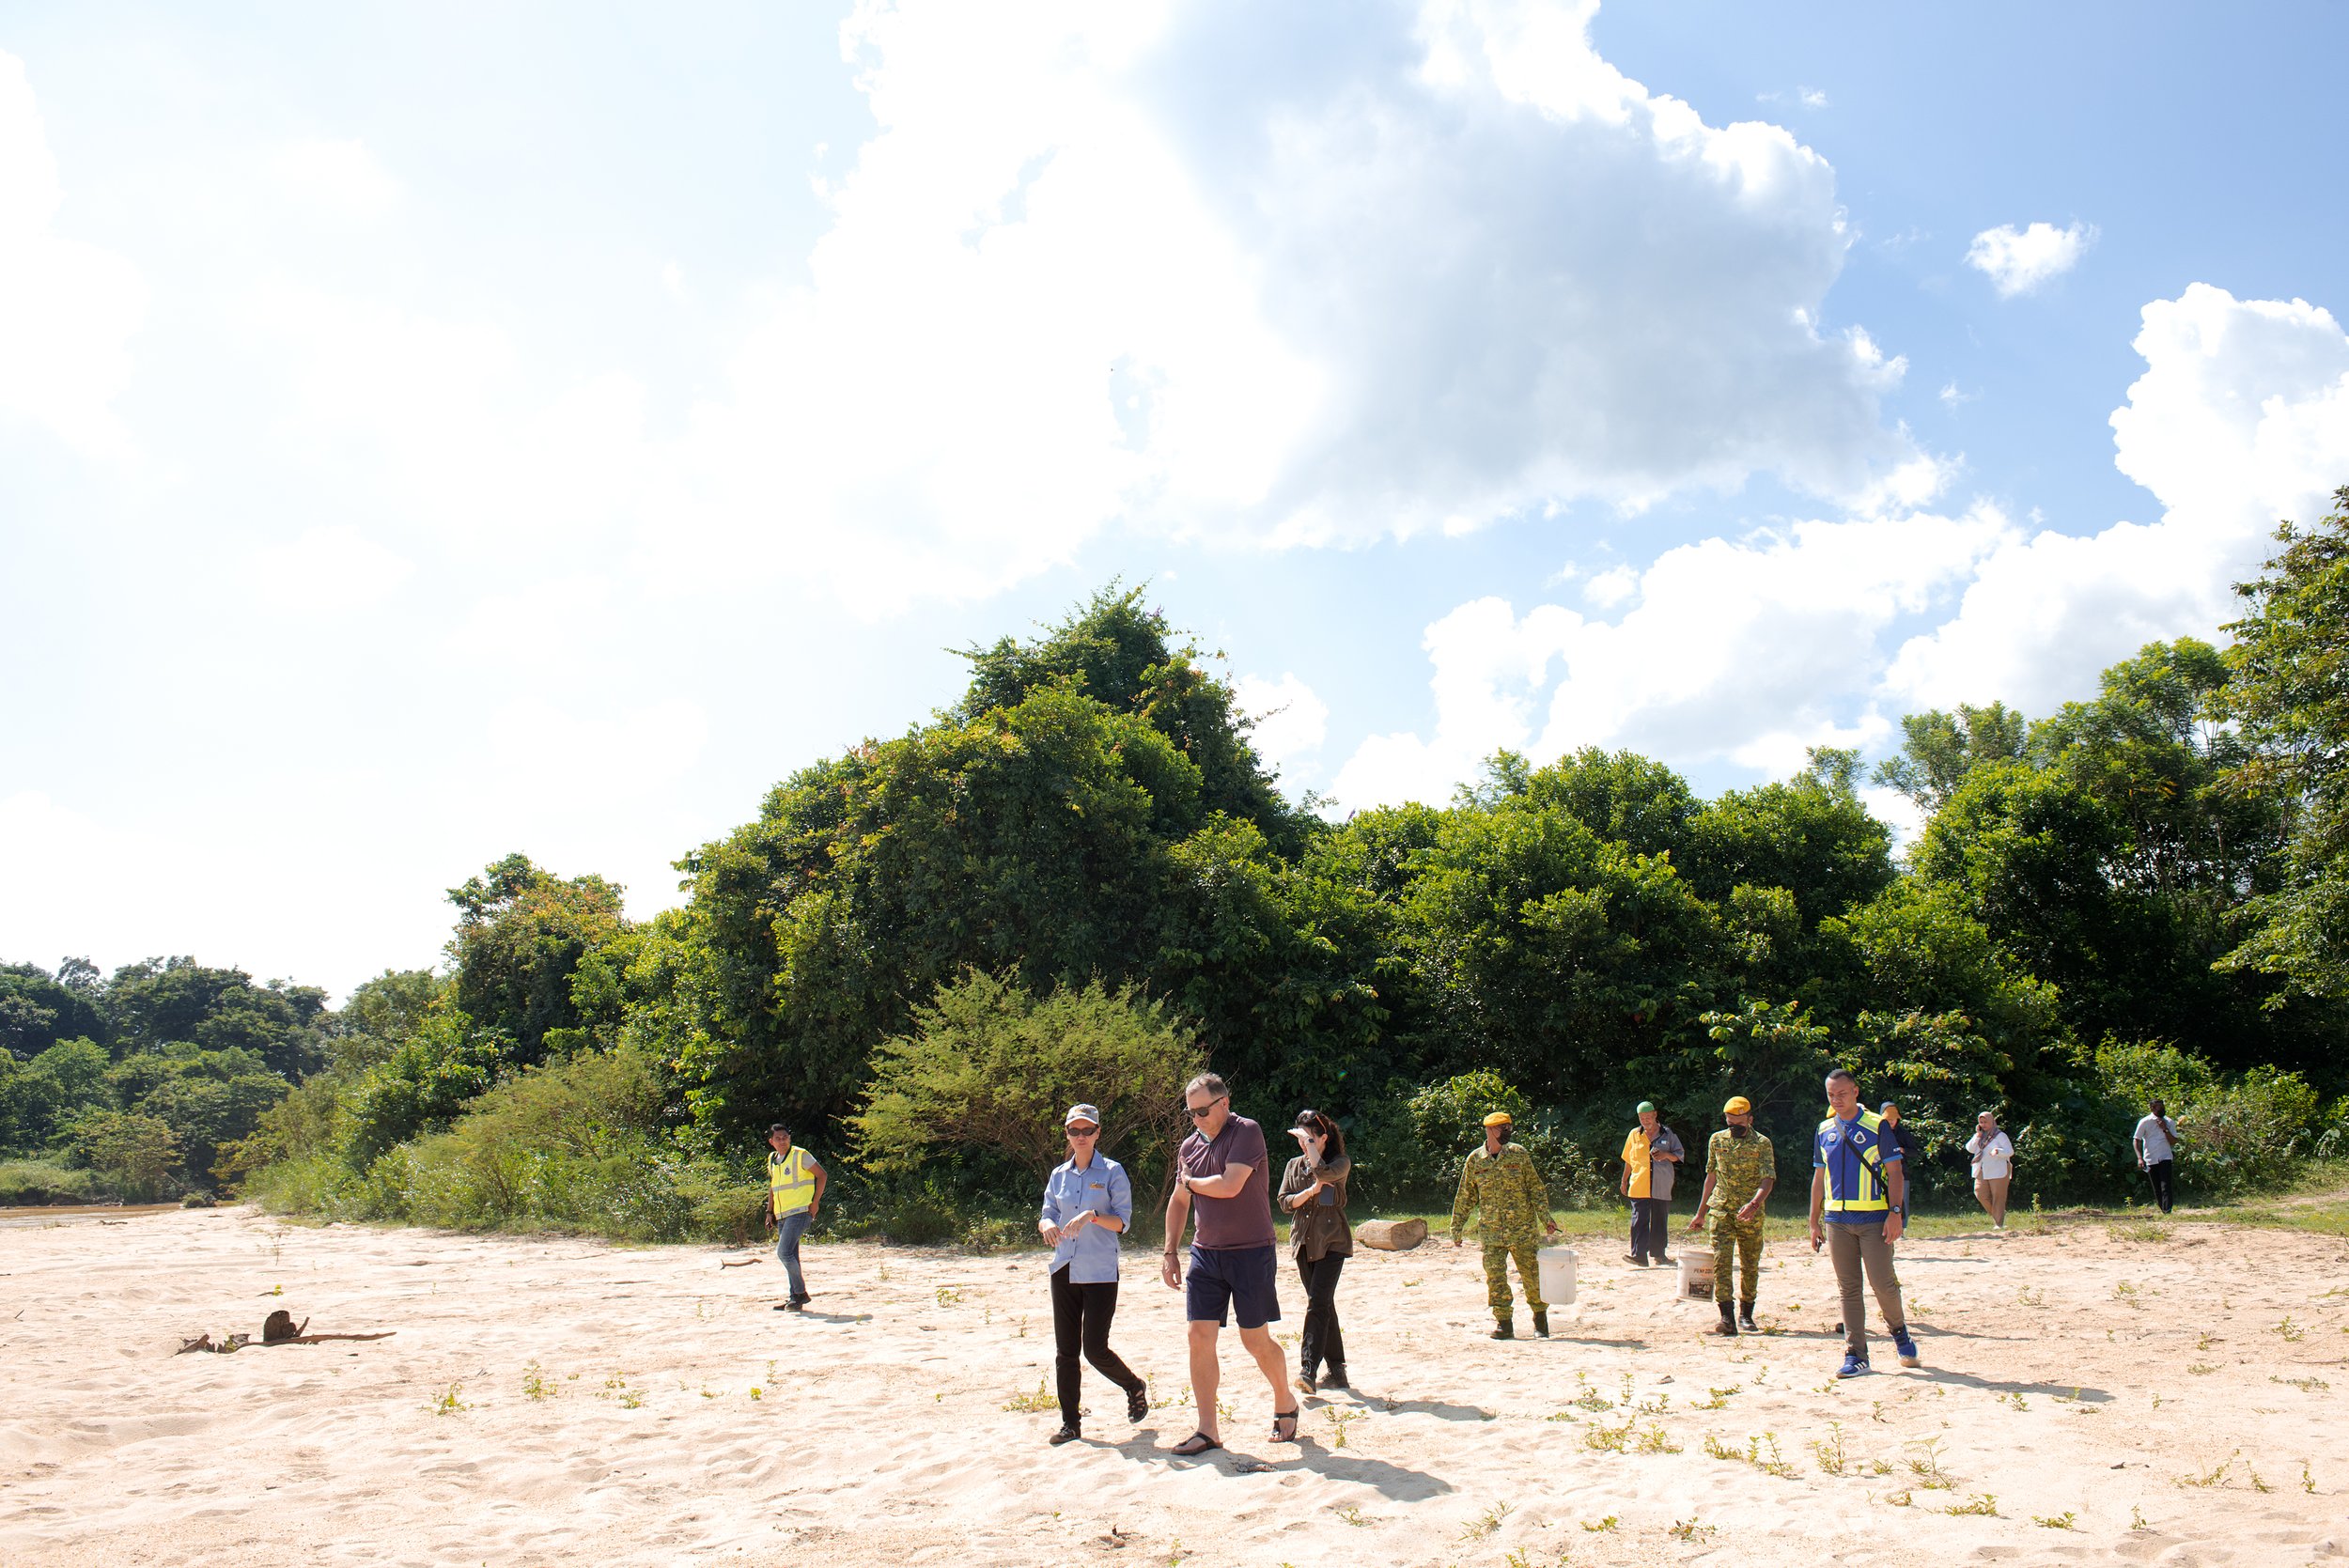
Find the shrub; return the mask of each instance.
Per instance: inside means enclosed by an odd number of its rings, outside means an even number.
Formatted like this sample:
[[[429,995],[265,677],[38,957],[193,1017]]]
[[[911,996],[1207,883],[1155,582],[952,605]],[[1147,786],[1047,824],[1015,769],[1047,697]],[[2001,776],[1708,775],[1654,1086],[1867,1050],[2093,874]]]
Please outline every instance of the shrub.
[[[1092,1103],[1102,1112],[1102,1149],[1134,1169],[1138,1203],[1147,1187],[1143,1168],[1159,1166],[1180,1133],[1183,1087],[1206,1063],[1191,1033],[1128,986],[1110,993],[1097,981],[1080,990],[1061,986],[1040,999],[1013,978],[974,970],[938,988],[929,1006],[916,1007],[914,1032],[880,1043],[863,1110],[848,1118],[861,1164],[878,1173],[912,1172],[943,1152],[984,1152],[1010,1161],[1040,1182],[1066,1157],[1061,1119],[1071,1103]]]
[[[132,1112],[100,1111],[86,1114],[73,1125],[70,1145],[74,1154],[131,1194],[149,1200],[161,1195],[170,1172],[179,1166],[180,1154],[178,1137],[168,1124],[153,1116]]]

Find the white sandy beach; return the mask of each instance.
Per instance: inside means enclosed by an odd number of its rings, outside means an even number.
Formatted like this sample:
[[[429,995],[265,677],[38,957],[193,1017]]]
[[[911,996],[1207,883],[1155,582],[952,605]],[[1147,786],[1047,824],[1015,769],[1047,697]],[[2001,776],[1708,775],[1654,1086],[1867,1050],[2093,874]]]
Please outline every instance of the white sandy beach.
[[[1702,1335],[1710,1309],[1672,1301],[1670,1271],[1638,1271],[1586,1243],[1581,1298],[1548,1342],[1490,1343],[1474,1249],[1361,1255],[1341,1294],[1356,1390],[1307,1401],[1302,1444],[1270,1443],[1266,1390],[1227,1346],[1228,1452],[1188,1462],[1163,1452],[1190,1430],[1187,1398],[1131,1426],[1112,1389],[1088,1372],[1088,1441],[1048,1448],[1056,1416],[1004,1408],[1049,1380],[1051,1344],[1040,1255],[991,1258],[863,1244],[809,1248],[814,1312],[776,1313],[777,1265],[721,1269],[721,1250],[285,1225],[242,1209],[0,1224],[0,1320],[10,1380],[0,1428],[0,1564],[619,1564],[790,1560],[825,1565],[1104,1561],[1255,1564],[2054,1560],[2296,1564],[2349,1555],[2349,1242],[2186,1224],[2162,1241],[2122,1240],[2104,1226],[1906,1243],[1901,1263],[1927,1365],[1835,1385],[1831,1271],[1804,1248],[1773,1247],[1762,1311],[1787,1331],[1727,1343]],[[1131,1255],[1114,1343],[1167,1402],[1185,1391],[1179,1301]],[[183,1336],[250,1332],[278,1305],[322,1331],[397,1330],[391,1340],[174,1356]],[[1782,1458],[1786,1475],[1707,1454],[1707,1437],[1727,1450]],[[1990,1496],[1997,1514],[1947,1512]]]

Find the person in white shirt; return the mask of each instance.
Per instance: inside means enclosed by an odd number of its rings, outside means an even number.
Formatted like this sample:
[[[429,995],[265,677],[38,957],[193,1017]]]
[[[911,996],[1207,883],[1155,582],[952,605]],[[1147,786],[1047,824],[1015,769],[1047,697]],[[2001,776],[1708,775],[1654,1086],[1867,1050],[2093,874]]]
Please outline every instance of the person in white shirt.
[[[2156,1098],[2150,1101],[2150,1113],[2138,1124],[2132,1140],[2139,1164],[2148,1176],[2160,1211],[2165,1214],[2171,1212],[2175,1147],[2178,1141],[2176,1126],[2168,1117],[2163,1100]]]
[[[1998,1230],[2003,1230],[2015,1153],[2010,1137],[1999,1128],[1995,1113],[1986,1110],[1979,1115],[1976,1134],[1964,1145],[1970,1157],[1975,1195]]]

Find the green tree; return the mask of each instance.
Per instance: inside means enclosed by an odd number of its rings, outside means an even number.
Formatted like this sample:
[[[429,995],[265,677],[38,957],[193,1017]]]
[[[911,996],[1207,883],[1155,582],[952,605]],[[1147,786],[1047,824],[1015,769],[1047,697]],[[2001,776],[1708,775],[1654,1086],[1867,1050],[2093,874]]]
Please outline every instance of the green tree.
[[[97,999],[109,1022],[114,1051],[123,1055],[151,1049],[170,1042],[184,1042],[214,1049],[239,1048],[257,1051],[271,1069],[292,1079],[311,1071],[324,1060],[316,1028],[325,1009],[325,993],[319,988],[275,981],[257,986],[244,970],[202,966],[190,956],[150,959],[117,969]]]
[[[1875,783],[1899,790],[1928,815],[1937,813],[1976,768],[2021,758],[2026,744],[2027,722],[2021,714],[1996,701],[1984,708],[1961,704],[1954,714],[1937,709],[1903,718],[1904,746],[1900,754],[1878,764],[1873,774]]]
[[[2227,627],[2236,640],[2226,655],[2232,678],[2213,696],[2216,714],[2238,722],[2252,751],[2230,778],[2238,790],[2280,803],[2289,814],[2289,875],[2285,885],[2256,899],[2251,910],[2260,924],[2225,960],[2231,967],[2281,976],[2300,995],[2349,999],[2349,486],[2334,492],[2335,510],[2310,528],[2283,523],[2275,535],[2281,551],[2266,562],[2262,576],[2235,588],[2248,605],[2246,615]]]
[[[62,1039],[104,1037],[104,1021],[86,992],[66,984],[36,965],[0,965],[0,1052],[24,1061]]]
[[[58,1041],[32,1058],[7,1079],[8,1136],[19,1148],[35,1149],[49,1144],[86,1112],[116,1108],[116,1099],[105,1079],[110,1063],[104,1048],[87,1038]]]
[[[109,1110],[88,1113],[72,1126],[72,1151],[88,1164],[139,1197],[150,1200],[160,1195],[169,1175],[179,1164],[180,1151],[174,1130],[161,1119],[148,1115]]]
[[[513,1042],[516,1061],[536,1063],[547,1054],[551,1033],[579,1031],[583,1018],[571,993],[572,976],[585,955],[618,937],[626,927],[621,889],[595,875],[559,879],[519,854],[507,856],[448,894],[460,918],[448,947],[455,1005],[484,1028],[500,1032]],[[402,979],[370,996],[366,1006],[391,1022],[412,1017],[419,986]]]

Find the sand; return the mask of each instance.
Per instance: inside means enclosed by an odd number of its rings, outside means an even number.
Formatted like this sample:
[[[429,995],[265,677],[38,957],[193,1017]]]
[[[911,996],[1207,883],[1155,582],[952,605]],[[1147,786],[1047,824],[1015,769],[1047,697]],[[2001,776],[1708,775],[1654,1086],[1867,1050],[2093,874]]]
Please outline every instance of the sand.
[[[242,1208],[0,1225],[0,1327],[9,1381],[0,1418],[0,1564],[628,1564],[789,1560],[824,1565],[1106,1562],[1281,1564],[2074,1560],[2300,1563],[2349,1556],[2349,1242],[2189,1224],[2149,1241],[2103,1224],[1904,1243],[1901,1265],[1926,1363],[1835,1385],[1831,1270],[1799,1243],[1771,1248],[1762,1310],[1782,1331],[1724,1343],[1701,1334],[1711,1309],[1674,1301],[1669,1270],[1641,1271],[1586,1242],[1579,1305],[1556,1313],[1557,1339],[1491,1343],[1475,1249],[1361,1255],[1341,1291],[1356,1390],[1307,1400],[1302,1444],[1270,1443],[1268,1392],[1227,1340],[1228,1452],[1185,1462],[1164,1452],[1190,1430],[1187,1398],[1129,1424],[1114,1389],[1088,1373],[1088,1440],[1048,1448],[1055,1414],[1005,1408],[1049,1378],[1051,1343],[1040,1254],[986,1257],[860,1243],[808,1248],[816,1312],[777,1313],[778,1265],[719,1266],[741,1252],[282,1224]],[[1180,1299],[1130,1262],[1114,1343],[1169,1402],[1185,1390]],[[251,1331],[279,1305],[330,1331],[397,1330],[390,1340],[174,1356],[182,1336]]]

